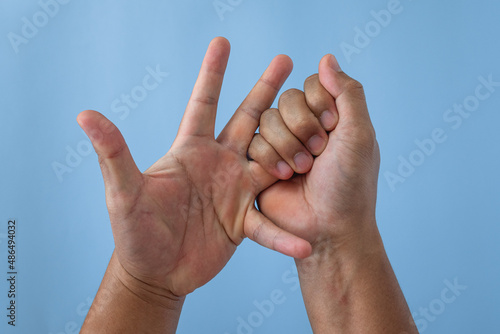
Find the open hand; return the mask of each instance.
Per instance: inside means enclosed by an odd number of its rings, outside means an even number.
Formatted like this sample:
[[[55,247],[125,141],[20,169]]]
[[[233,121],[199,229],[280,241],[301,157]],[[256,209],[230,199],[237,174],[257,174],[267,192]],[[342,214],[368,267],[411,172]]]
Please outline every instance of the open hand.
[[[255,161],[248,161],[246,155],[248,147],[259,124],[260,114],[271,106],[277,93],[291,71],[292,63],[286,55],[276,57],[216,140],[214,136],[215,116],[224,73],[229,55],[229,43],[224,38],[215,38],[209,46],[176,138],[170,150],[144,173],[139,171],[119,130],[102,115],[94,111],[85,111],[79,115],[78,122],[90,138],[98,155],[106,190],[106,200],[116,246],[115,253],[128,280],[158,295],[184,296],[210,280],[223,268],[245,236],[265,246],[290,256],[301,258],[308,256],[312,250],[309,243],[276,226],[255,208],[254,203],[257,195],[280,177],[290,177],[293,172],[289,167],[277,171],[272,176]]]

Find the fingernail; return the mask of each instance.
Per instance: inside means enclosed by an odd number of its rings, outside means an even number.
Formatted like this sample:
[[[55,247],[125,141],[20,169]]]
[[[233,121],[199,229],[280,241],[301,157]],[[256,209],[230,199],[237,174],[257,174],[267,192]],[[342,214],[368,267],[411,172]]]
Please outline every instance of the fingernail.
[[[297,171],[302,172],[304,172],[309,169],[311,162],[311,158],[306,154],[302,152],[295,154],[294,161],[297,168]]]
[[[320,115],[320,119],[322,124],[325,129],[331,130],[331,129],[335,124],[335,117],[333,113],[327,110]]]
[[[277,168],[279,172],[282,177],[288,177],[291,173],[292,175],[293,171],[289,165],[284,161],[279,161],[277,164]]]
[[[330,55],[330,60],[329,64],[331,67],[333,69],[338,72],[342,72],[342,71],[338,62],[335,56],[331,54]]]
[[[308,146],[310,150],[313,154],[319,154],[323,148],[325,141],[323,138],[317,135],[315,135],[311,137],[308,142]]]

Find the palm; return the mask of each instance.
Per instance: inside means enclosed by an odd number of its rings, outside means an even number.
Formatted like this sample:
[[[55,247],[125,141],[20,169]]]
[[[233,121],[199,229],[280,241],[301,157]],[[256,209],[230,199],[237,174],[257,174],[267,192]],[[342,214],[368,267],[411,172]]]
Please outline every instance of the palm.
[[[251,169],[247,161],[217,142],[203,138],[193,138],[178,147],[174,145],[170,152],[146,171],[140,197],[128,203],[121,202],[117,212],[129,212],[125,218],[118,213],[110,218],[117,221],[130,220],[128,224],[123,222],[118,226],[128,226],[137,221],[141,221],[141,228],[133,231],[115,229],[116,244],[122,246],[119,250],[124,268],[137,278],[147,272],[149,277],[141,277],[141,279],[163,285],[168,285],[176,294],[183,295],[206,283],[222,269],[244,237],[243,227],[247,212],[253,209],[254,196],[259,190],[251,174]],[[185,276],[194,278],[185,281]],[[141,245],[139,248],[130,245]]]

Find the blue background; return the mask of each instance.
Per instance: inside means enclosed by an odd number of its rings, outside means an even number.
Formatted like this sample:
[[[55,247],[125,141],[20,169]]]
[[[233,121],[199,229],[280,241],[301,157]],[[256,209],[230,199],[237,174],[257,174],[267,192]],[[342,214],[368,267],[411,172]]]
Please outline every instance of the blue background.
[[[447,110],[473,96],[482,76],[500,82],[499,1],[459,1],[401,0],[398,11],[385,26],[369,23],[375,20],[371,11],[387,10],[390,1],[275,1],[265,0],[177,1],[119,1],[75,0],[47,9],[52,15],[43,14],[43,4],[52,1],[0,1],[0,265],[2,278],[7,271],[6,250],[7,219],[18,219],[18,325],[13,329],[5,323],[7,281],[0,279],[0,333],[77,333],[97,289],[114,246],[105,205],[103,185],[95,153],[89,153],[89,142],[74,119],[84,109],[98,109],[117,124],[127,140],[138,166],[144,170],[166,152],[172,143],[208,43],[214,36],[223,35],[231,41],[232,49],[216,123],[219,132],[273,57],[281,52],[293,58],[295,69],[283,88],[301,88],[305,78],[315,72],[323,54],[336,53],[343,70],[363,83],[382,153],[379,186],[378,223],[390,258],[421,333],[499,333],[500,231],[500,130],[500,86],[454,129],[455,122],[446,121]],[[269,299],[273,290],[280,290],[286,299],[251,332],[256,333],[311,333],[291,260],[246,240],[223,271],[213,280],[187,298],[179,326],[179,333],[237,333],[238,317],[248,320],[257,309],[254,303]],[[418,147],[414,141],[428,139],[435,128],[441,128],[446,137],[407,178],[391,187],[384,174],[398,172],[400,156],[407,160]],[[125,116],[112,107],[113,101],[142,83],[148,69],[158,66],[169,75]],[[441,291],[453,280],[467,287],[449,304],[442,303]],[[23,18],[41,25],[21,44],[10,42],[14,33],[22,38]],[[369,43],[356,38],[356,30],[370,29]],[[58,176],[53,163],[67,166],[67,172]],[[358,48],[354,54],[345,53],[346,44]],[[215,9],[217,3],[226,4],[225,11]],[[66,161],[71,150],[80,156],[72,156]],[[427,317],[422,314],[424,308],[430,309]]]

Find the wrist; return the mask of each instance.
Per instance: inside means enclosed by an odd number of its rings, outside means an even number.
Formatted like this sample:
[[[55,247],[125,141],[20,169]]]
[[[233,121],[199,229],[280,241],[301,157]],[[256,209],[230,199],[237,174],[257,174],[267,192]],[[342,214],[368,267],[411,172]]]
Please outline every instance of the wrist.
[[[333,232],[328,231],[324,233],[320,233],[312,240],[310,240],[312,247],[312,255],[302,261],[297,261],[299,266],[323,266],[342,259],[348,261],[356,261],[370,253],[378,253],[383,250],[383,244],[375,219],[363,219],[365,220],[345,221],[339,222],[338,220],[328,223],[332,228]]]
[[[412,317],[386,254],[381,238],[375,223],[363,225],[367,228],[333,243],[330,239],[313,245],[313,254],[304,260],[296,259],[298,273],[305,304],[314,333],[331,333],[331,328],[338,328],[343,333],[417,333],[414,324],[408,320]]]
[[[297,270],[302,284],[307,288],[308,285],[318,287],[327,284],[329,290],[333,289],[341,294],[356,278],[364,276],[359,272],[370,270],[373,266],[384,265],[387,263],[387,259],[384,247],[375,220],[365,224],[354,232],[345,235],[341,237],[337,236],[333,237],[326,235],[317,239],[313,244],[313,250],[311,256],[304,259],[296,259]],[[339,285],[332,288],[331,284]]]
[[[155,308],[181,312],[185,296],[177,296],[169,290],[165,288],[161,288],[148,283],[135,277],[128,272],[119,261],[116,253],[113,253],[109,266],[110,273],[121,287],[127,290],[137,298],[150,305]]]
[[[175,333],[182,308],[184,297],[179,297],[165,291],[161,293],[155,288],[149,287],[128,274],[119,262],[115,254],[113,254],[101,284],[83,325],[80,333],[121,333],[125,334],[132,333]]]

